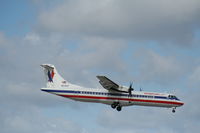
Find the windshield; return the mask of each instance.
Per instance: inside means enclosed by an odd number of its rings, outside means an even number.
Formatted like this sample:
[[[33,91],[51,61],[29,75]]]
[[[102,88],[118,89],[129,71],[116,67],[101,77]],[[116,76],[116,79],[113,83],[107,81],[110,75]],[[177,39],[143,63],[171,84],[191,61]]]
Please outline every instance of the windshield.
[[[169,95],[168,98],[174,100],[180,100],[174,95]]]

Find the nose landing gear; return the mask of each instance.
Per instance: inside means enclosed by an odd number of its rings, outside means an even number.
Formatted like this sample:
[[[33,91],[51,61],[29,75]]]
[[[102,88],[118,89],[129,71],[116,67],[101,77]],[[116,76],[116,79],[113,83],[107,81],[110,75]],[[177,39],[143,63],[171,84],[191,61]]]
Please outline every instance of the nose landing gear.
[[[172,108],[172,113],[176,113],[175,112],[176,107]]]

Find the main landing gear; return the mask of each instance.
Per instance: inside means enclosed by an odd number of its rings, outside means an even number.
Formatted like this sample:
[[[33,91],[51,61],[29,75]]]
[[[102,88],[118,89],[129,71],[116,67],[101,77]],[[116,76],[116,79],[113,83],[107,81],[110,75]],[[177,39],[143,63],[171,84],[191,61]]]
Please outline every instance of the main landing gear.
[[[175,112],[176,107],[172,108],[172,113],[176,113]]]
[[[113,102],[115,103],[111,104],[111,106],[114,110],[116,108],[117,111],[121,111],[122,107],[123,106],[120,106],[119,102]]]

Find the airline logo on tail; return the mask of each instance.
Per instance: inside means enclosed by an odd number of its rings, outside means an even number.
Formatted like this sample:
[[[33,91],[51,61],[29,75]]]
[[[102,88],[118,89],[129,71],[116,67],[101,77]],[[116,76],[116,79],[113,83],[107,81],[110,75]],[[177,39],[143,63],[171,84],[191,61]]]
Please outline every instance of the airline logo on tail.
[[[53,82],[53,78],[55,73],[54,72],[53,70],[49,71],[51,70],[48,70],[48,76],[49,80],[47,81],[52,82]]]

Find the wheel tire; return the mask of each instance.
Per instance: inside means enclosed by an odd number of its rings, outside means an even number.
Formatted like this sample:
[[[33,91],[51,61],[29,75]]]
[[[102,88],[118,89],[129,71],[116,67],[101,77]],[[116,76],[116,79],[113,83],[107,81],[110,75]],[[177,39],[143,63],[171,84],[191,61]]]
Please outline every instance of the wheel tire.
[[[175,113],[175,109],[173,109],[172,112]]]
[[[121,106],[117,106],[116,110],[117,108],[117,111],[121,111],[122,107]]]
[[[116,107],[116,106],[113,102],[113,104],[111,104],[111,106],[114,110]]]

